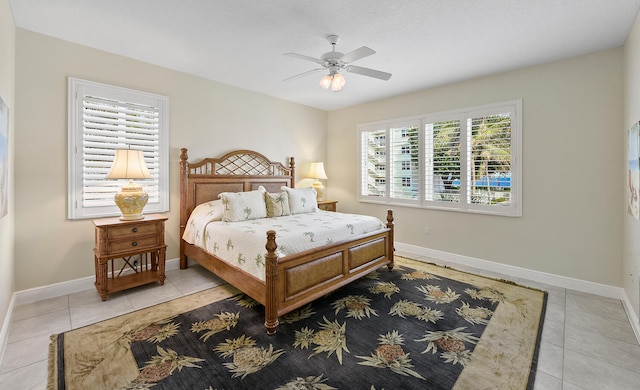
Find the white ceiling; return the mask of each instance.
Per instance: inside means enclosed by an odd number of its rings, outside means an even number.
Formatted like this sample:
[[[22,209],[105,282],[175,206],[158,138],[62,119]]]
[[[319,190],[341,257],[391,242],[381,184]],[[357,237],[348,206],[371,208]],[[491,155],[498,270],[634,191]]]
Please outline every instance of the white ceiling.
[[[21,28],[294,102],[326,110],[331,110],[444,84],[616,47],[623,46],[640,6],[639,0],[275,0],[9,0],[16,25]],[[345,53],[366,45],[378,53],[357,61],[356,65],[392,73],[391,80],[385,81],[345,72],[346,84],[342,92],[335,93],[323,89],[318,85],[322,72],[283,83],[285,78],[319,67],[315,63],[287,57],[282,53],[293,52],[316,57],[332,49],[325,36],[332,34],[341,35],[336,50]]]

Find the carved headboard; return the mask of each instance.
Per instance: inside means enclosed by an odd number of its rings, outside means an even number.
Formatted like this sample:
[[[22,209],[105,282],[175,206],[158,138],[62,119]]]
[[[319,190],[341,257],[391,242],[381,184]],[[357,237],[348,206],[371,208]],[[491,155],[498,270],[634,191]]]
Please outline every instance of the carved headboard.
[[[241,192],[254,190],[262,186],[270,192],[279,192],[281,186],[287,186],[293,188],[295,184],[295,162],[293,156],[289,159],[289,168],[278,162],[272,162],[263,155],[257,152],[249,150],[239,150],[230,152],[218,158],[206,158],[194,163],[188,163],[187,148],[182,148],[180,158],[180,221],[181,235],[191,213],[196,206],[202,203],[218,199],[218,195],[223,192]]]

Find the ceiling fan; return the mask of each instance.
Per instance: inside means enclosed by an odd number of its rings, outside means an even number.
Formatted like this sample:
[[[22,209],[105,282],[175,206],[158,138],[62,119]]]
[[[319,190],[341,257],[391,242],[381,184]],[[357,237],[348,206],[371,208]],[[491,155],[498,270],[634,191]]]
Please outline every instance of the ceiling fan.
[[[340,38],[338,35],[330,35],[326,38],[332,46],[332,51],[323,54],[320,58],[316,58],[296,53],[283,53],[287,56],[317,63],[323,67],[311,70],[288,78],[282,81],[287,81],[306,76],[321,71],[328,70],[328,74],[321,79],[320,83],[321,87],[328,89],[331,85],[332,91],[337,92],[341,90],[345,83],[345,79],[340,72],[341,70],[383,80],[388,80],[392,75],[389,73],[353,65],[351,63],[376,53],[375,51],[365,46],[359,48],[348,53],[344,54],[335,50],[337,44]]]

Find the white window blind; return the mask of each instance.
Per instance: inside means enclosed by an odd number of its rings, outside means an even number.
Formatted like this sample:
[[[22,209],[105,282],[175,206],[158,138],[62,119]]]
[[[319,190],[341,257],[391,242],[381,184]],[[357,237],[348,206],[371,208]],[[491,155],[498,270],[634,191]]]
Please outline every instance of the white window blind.
[[[420,172],[419,167],[419,122],[410,122],[399,126],[391,126],[384,124],[362,127],[360,131],[360,149],[359,153],[361,157],[359,197],[374,201],[387,201],[392,200],[403,203],[419,203]]]
[[[493,115],[476,116],[468,118],[468,129],[469,145],[467,149],[469,165],[467,183],[468,192],[466,201],[471,204],[494,205],[505,207],[511,205],[511,182],[512,164],[511,141],[511,132],[512,112],[506,112]]]
[[[391,169],[391,190],[390,194],[391,198],[401,200],[418,200],[419,196],[419,158],[418,137],[419,123],[395,127],[390,127],[391,143],[390,147],[391,151],[390,165]]]
[[[359,200],[460,211],[520,217],[522,208],[521,180],[522,172],[521,161],[522,100],[508,102],[396,120],[387,122],[359,125],[361,166]],[[380,164],[386,164],[384,169],[380,169]]]
[[[380,198],[386,196],[386,170],[387,163],[386,152],[386,130],[382,129],[373,129],[362,132],[360,153],[361,159],[361,176],[360,195],[371,198]]]
[[[143,212],[160,212],[168,210],[168,119],[168,98],[161,96],[70,78],[69,82],[70,174],[69,218],[84,218],[120,214],[113,199],[124,183],[118,180],[107,180],[105,177],[111,167],[117,149],[133,149],[142,151],[152,179],[135,181],[149,194],[149,201]]]
[[[441,202],[449,202],[460,203],[460,182],[461,176],[460,143],[461,139],[460,124],[460,120],[451,120],[449,121],[427,121],[425,128],[426,145],[425,150],[426,181],[425,194],[426,201]]]

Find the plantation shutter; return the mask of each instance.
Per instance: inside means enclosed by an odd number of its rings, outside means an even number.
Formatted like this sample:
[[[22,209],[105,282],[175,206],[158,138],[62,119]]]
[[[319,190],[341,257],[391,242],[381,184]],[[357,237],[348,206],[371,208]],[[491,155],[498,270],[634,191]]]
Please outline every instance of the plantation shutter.
[[[390,128],[391,142],[389,146],[390,154],[389,171],[390,181],[390,197],[398,200],[411,200],[419,198],[419,182],[420,178],[419,171],[419,136],[418,138],[419,127],[416,123],[405,126]]]
[[[449,121],[435,121],[426,124],[425,128],[426,148],[425,159],[426,173],[425,198],[427,201],[460,203],[461,159],[460,151],[461,149],[461,129],[459,120],[451,120]]]
[[[83,170],[83,188],[82,201],[84,207],[106,206],[111,204],[115,195],[120,189],[122,185],[121,181],[105,180],[106,175],[110,169],[117,149],[130,149],[143,151],[146,163],[153,180],[142,180],[138,182],[149,195],[149,204],[158,202],[159,135],[159,107],[87,95],[82,98],[83,116],[83,134],[82,151],[84,163]]]
[[[385,129],[376,129],[374,130],[364,130],[360,132],[360,151],[361,155],[360,180],[360,196],[378,198],[385,197],[387,193],[386,189],[387,167],[387,133]]]
[[[428,208],[517,217],[522,216],[522,164],[521,160],[522,108],[521,99],[505,102],[368,124],[357,125],[360,135],[360,190],[358,197],[359,201],[414,206]]]
[[[468,120],[470,139],[468,150],[470,165],[468,180],[468,203],[473,204],[507,206],[511,205],[511,164],[512,160],[511,149],[511,112],[501,114],[477,116],[471,116]]]
[[[70,78],[69,83],[69,138],[70,142],[69,181],[69,219],[116,215],[121,214],[115,205],[114,197],[125,183],[125,180],[107,180],[106,176],[110,169],[114,160],[116,150],[121,149],[139,150],[143,152],[144,158],[152,178],[147,180],[133,180],[149,194],[149,200],[144,213],[168,211],[168,98],[158,95]]]

